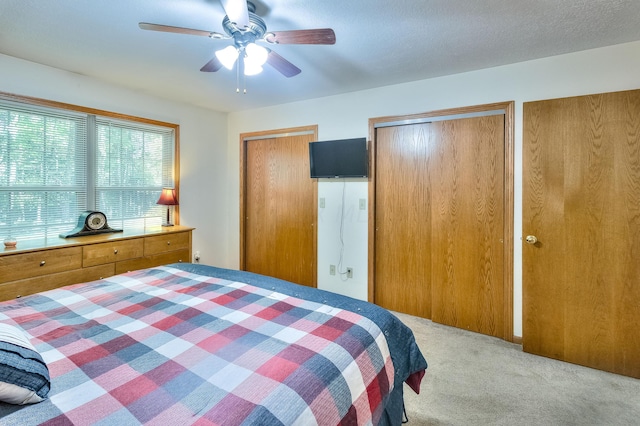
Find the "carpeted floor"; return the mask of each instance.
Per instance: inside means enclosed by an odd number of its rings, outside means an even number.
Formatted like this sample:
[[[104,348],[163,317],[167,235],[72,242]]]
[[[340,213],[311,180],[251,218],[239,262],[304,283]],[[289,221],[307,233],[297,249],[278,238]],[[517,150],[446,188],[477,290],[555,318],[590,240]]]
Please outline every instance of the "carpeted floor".
[[[575,365],[525,353],[520,346],[487,336],[434,323],[428,320],[403,314],[395,314],[412,329],[429,366],[422,384],[420,395],[416,395],[408,386],[404,387],[405,403],[410,426],[433,425],[612,425],[640,425],[640,380]]]

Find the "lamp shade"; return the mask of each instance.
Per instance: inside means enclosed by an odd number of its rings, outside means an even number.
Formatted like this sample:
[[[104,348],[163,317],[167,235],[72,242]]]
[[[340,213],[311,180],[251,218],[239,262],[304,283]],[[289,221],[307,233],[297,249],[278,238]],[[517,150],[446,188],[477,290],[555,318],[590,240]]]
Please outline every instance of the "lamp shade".
[[[230,70],[232,69],[239,54],[238,50],[233,46],[227,46],[226,48],[216,51],[215,55],[222,64],[226,68]]]
[[[178,202],[175,195],[175,189],[171,188],[163,188],[160,197],[157,202],[156,204],[163,205],[178,205]]]
[[[244,64],[245,62],[244,73],[245,75],[249,76],[256,75],[262,72],[263,71],[263,67],[250,62],[245,59]]]
[[[268,53],[267,49],[254,43],[249,43],[245,48],[246,57],[245,58],[245,63],[249,61],[252,65],[261,66],[265,64],[268,58]]]

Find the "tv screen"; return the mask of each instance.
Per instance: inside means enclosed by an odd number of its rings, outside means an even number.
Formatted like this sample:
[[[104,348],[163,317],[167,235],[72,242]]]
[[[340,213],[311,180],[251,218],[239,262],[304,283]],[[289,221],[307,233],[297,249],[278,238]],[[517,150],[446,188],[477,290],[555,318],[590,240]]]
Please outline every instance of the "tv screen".
[[[348,139],[314,142],[309,142],[310,170],[311,178],[333,178],[364,177],[368,177],[368,158],[366,138],[356,138],[354,139]]]

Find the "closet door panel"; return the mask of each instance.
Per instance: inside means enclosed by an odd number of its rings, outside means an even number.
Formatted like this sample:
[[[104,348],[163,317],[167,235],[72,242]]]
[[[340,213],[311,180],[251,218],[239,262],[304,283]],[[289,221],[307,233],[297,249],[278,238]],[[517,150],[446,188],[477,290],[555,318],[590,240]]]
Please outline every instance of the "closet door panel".
[[[276,139],[249,140],[246,144],[247,168],[247,183],[245,191],[246,201],[245,236],[245,270],[271,276],[277,276],[278,272],[277,251],[272,249],[272,244],[277,234],[277,198],[273,196],[273,192],[278,190],[274,173],[276,155],[274,152],[277,148]]]
[[[431,126],[434,151],[430,162],[432,189],[431,218],[432,223],[431,240],[432,319],[437,322],[489,335],[502,337],[504,328],[503,271],[504,193],[503,181],[504,171],[504,115],[491,115],[487,116],[434,122]]]
[[[308,143],[316,138],[313,134],[299,135],[260,139],[246,141],[246,181],[244,193],[245,210],[244,237],[244,266],[245,270],[275,277],[309,286],[316,287],[316,247],[315,230],[316,192],[314,180],[309,177],[309,166]]]
[[[431,283],[430,278],[431,260],[431,226],[429,160],[431,148],[429,137],[430,124],[422,124],[399,126],[377,129],[376,144],[376,172],[375,267],[375,302],[385,308],[427,318],[431,318]]]

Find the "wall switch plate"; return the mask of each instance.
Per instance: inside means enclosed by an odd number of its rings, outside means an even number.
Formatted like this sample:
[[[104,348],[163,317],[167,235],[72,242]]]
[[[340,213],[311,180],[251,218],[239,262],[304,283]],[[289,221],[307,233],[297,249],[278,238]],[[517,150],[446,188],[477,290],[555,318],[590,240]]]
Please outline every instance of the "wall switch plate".
[[[335,265],[330,265],[330,275],[335,275],[336,273],[336,269]]]
[[[325,198],[323,197],[322,196],[319,200],[319,207],[321,208],[325,208]]]
[[[366,199],[362,198],[360,198],[359,201],[359,209],[362,210],[366,210]]]

